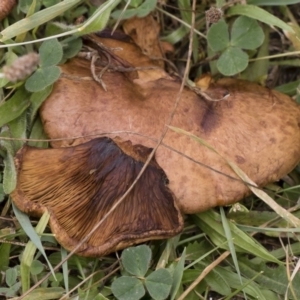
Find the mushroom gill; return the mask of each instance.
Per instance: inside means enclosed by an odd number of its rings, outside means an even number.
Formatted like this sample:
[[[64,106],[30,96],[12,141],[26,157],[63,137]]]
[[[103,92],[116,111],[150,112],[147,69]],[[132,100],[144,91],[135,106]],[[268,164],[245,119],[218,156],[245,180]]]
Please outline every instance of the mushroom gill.
[[[11,195],[14,202],[21,210],[31,215],[39,216],[47,209],[50,213],[50,227],[56,238],[66,249],[71,250],[87,235],[119,199],[133,182],[143,166],[151,150],[141,145],[133,145],[129,142],[115,142],[105,136],[74,147],[43,150],[27,146],[23,147],[17,155],[16,159],[18,170],[17,188]],[[137,184],[116,210],[105,221],[79,249],[76,253],[86,256],[102,256],[122,248],[151,239],[158,239],[170,237],[180,232],[183,226],[183,220],[174,200],[174,196],[167,186],[167,178],[164,172],[158,165],[153,158]]]

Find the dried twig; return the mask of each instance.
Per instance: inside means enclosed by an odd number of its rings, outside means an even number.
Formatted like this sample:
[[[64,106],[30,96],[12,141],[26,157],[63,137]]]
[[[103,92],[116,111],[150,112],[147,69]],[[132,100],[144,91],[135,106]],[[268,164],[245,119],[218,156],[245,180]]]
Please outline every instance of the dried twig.
[[[209,273],[226,258],[230,255],[230,251],[226,251],[214,261],[204,269],[200,275],[194,281],[181,295],[177,300],[183,300],[206,276]]]

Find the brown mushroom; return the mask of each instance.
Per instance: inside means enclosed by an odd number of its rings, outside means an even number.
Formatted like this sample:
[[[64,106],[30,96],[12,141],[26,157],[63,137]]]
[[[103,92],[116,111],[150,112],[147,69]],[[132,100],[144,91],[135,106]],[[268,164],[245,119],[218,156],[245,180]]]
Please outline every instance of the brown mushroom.
[[[171,125],[180,128],[204,139],[225,157],[233,161],[253,180],[260,186],[277,180],[293,169],[300,159],[300,107],[287,96],[250,82],[228,78],[224,78],[213,84],[205,92],[218,100],[227,95],[223,101],[209,101],[188,89],[184,90]],[[170,78],[162,69],[149,69],[136,71],[131,74],[120,72],[107,72],[102,76],[108,91],[104,91],[91,77],[89,62],[81,59],[75,59],[61,67],[64,76],[56,83],[54,90],[41,109],[41,115],[45,130],[51,138],[82,136],[104,132],[127,131],[141,134],[120,133],[108,135],[112,138],[118,135],[124,140],[129,140],[134,144],[141,144],[152,149],[155,146],[168,120],[180,87],[180,80]],[[212,207],[234,203],[250,193],[247,186],[199,165],[174,151],[171,148],[232,177],[238,178],[228,165],[215,153],[187,137],[169,130],[163,142],[168,148],[160,146],[156,153],[156,159],[169,178],[170,188],[176,196],[181,211],[185,213],[196,213]],[[111,64],[116,68],[119,64],[118,58],[134,67],[139,66],[151,66],[151,61],[141,53],[134,44],[107,38],[97,39],[106,46],[118,50],[113,53],[118,59],[112,58]],[[93,138],[88,138],[52,143],[53,148],[74,145]]]
[[[51,213],[51,227],[61,244],[71,250],[76,242],[107,212],[107,208],[94,211],[95,217],[88,226],[89,214],[85,213],[86,206],[93,210],[95,204],[92,195],[103,195],[97,203],[107,203],[106,197],[111,197],[111,206],[132,181],[128,180],[123,165],[125,158],[115,159],[109,156],[104,141],[116,142],[122,152],[124,141],[130,141],[133,149],[148,149],[154,147],[167,123],[181,84],[180,80],[171,77],[159,68],[132,43],[112,38],[92,37],[87,43],[97,49],[102,60],[98,61],[97,71],[107,66],[109,56],[108,71],[103,74],[102,79],[106,86],[107,92],[92,78],[89,61],[77,57],[61,67],[62,75],[40,112],[46,133],[52,138],[68,138],[85,135],[85,138],[52,142],[52,146],[57,149],[38,150],[26,147],[18,156],[19,165],[18,184],[11,197],[20,209],[29,213],[40,215],[46,207]],[[202,138],[215,148],[222,156],[234,162],[260,187],[277,180],[294,168],[300,159],[300,108],[292,99],[278,92],[269,90],[256,84],[240,80],[226,78],[210,84],[205,91],[207,97],[203,97],[189,88],[185,88],[171,124]],[[197,213],[216,206],[235,203],[251,192],[220,156],[188,137],[169,130],[145,174],[136,188],[146,195],[143,199],[146,206],[140,206],[134,192],[128,197],[123,205],[130,205],[133,215],[120,217],[124,208],[119,208],[101,229],[105,231],[105,237],[97,239],[93,238],[79,250],[82,255],[101,255],[144,240],[169,236],[178,232],[182,227],[182,220],[170,195],[163,201],[162,194],[171,195],[169,190],[162,184],[164,180],[160,166],[169,180],[169,187],[181,212],[186,213]],[[112,189],[121,192],[113,197],[90,179],[101,171],[101,164],[115,168],[110,182]],[[58,215],[83,227],[83,234],[77,237],[69,222],[67,229],[58,220]],[[87,164],[88,159],[95,159],[90,149],[97,148],[100,142],[102,151],[98,152],[99,164]],[[119,228],[128,223],[132,224],[125,233],[115,234],[115,230],[108,230],[113,224]],[[156,229],[145,228],[143,222],[136,222],[141,214],[149,214],[146,218]],[[126,155],[133,156],[144,163],[145,155],[136,154],[136,150],[125,151]],[[110,140],[93,139],[91,135],[106,132]],[[77,197],[81,201],[75,201],[75,195],[82,195],[83,190],[88,197]],[[164,228],[164,215],[169,220]],[[137,170],[131,174],[131,179],[138,174]],[[40,186],[38,192],[30,187]],[[69,187],[74,178],[82,178],[76,181]],[[152,187],[156,181],[160,188]],[[213,168],[208,170],[203,164]],[[99,193],[93,192],[96,187]]]
[[[16,159],[18,170],[18,187],[11,195],[16,205],[23,211],[31,215],[41,216],[47,209],[50,214],[50,224],[57,240],[67,249],[72,250],[94,227],[119,199],[133,182],[143,166],[151,150],[141,145],[133,145],[129,142],[122,142],[116,143],[108,138],[98,138],[74,147],[53,149],[41,149],[28,146],[23,147],[17,155]],[[149,165],[138,182],[130,193],[113,213],[91,237],[78,249],[77,253],[86,256],[101,256],[125,247],[151,239],[166,238],[175,235],[183,229],[183,220],[174,200],[174,196],[167,186],[167,177],[153,158]]]

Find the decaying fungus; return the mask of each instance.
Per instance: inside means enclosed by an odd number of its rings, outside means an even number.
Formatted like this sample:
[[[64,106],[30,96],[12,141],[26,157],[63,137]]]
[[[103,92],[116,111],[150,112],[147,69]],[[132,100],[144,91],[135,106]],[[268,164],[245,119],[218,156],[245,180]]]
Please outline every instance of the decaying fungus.
[[[47,207],[51,213],[51,227],[60,243],[71,250],[75,242],[88,232],[114,202],[126,190],[141,166],[141,162],[130,172],[134,160],[125,156],[121,141],[130,141],[133,149],[154,148],[167,123],[182,81],[171,77],[144,55],[136,45],[121,39],[107,38],[93,36],[88,39],[88,45],[98,50],[100,58],[96,63],[96,71],[106,69],[101,78],[106,87],[107,92],[93,79],[90,69],[90,62],[82,58],[76,58],[61,66],[62,75],[40,111],[45,131],[50,138],[63,138],[81,136],[85,138],[52,142],[54,149],[40,150],[25,147],[16,158],[19,165],[18,186],[11,196],[21,210],[38,215]],[[287,96],[246,81],[224,78],[205,87],[205,97],[186,87],[182,94],[171,125],[180,128],[204,139],[224,157],[234,162],[260,187],[277,180],[294,168],[300,159],[300,107]],[[171,193],[164,185],[164,171],[169,181],[169,187],[181,212],[186,213],[195,213],[220,205],[234,203],[249,194],[250,190],[243,182],[231,178],[239,178],[220,156],[189,137],[169,130],[158,150],[153,161],[134,191],[122,205],[80,251],[81,255],[101,255],[143,240],[169,236],[178,232],[182,226],[182,221]],[[92,140],[91,135],[104,133],[110,138]],[[137,161],[144,161],[145,157],[132,150]],[[218,171],[206,168],[203,163]],[[112,174],[102,175],[112,169]]]
[[[141,145],[133,145],[129,142],[121,142],[117,143],[106,137],[96,139],[74,147],[43,150],[27,146],[23,147],[16,157],[17,167],[19,168],[18,187],[11,195],[18,207],[23,211],[32,215],[42,215],[47,208],[51,215],[50,224],[56,238],[65,248],[72,250],[94,227],[119,199],[133,182],[143,166],[151,150]],[[87,256],[100,256],[145,240],[170,237],[180,232],[183,226],[183,220],[174,200],[174,196],[167,186],[167,178],[164,172],[153,159],[134,188],[114,212],[90,238],[79,248],[78,253]]]

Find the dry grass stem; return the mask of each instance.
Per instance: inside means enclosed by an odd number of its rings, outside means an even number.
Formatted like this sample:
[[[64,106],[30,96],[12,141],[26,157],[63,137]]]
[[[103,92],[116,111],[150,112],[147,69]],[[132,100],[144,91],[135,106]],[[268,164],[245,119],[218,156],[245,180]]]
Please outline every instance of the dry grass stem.
[[[183,300],[206,276],[209,272],[210,272],[226,258],[230,255],[230,251],[227,251],[225,252],[203,270],[203,271],[198,277],[182,294],[177,300]]]

